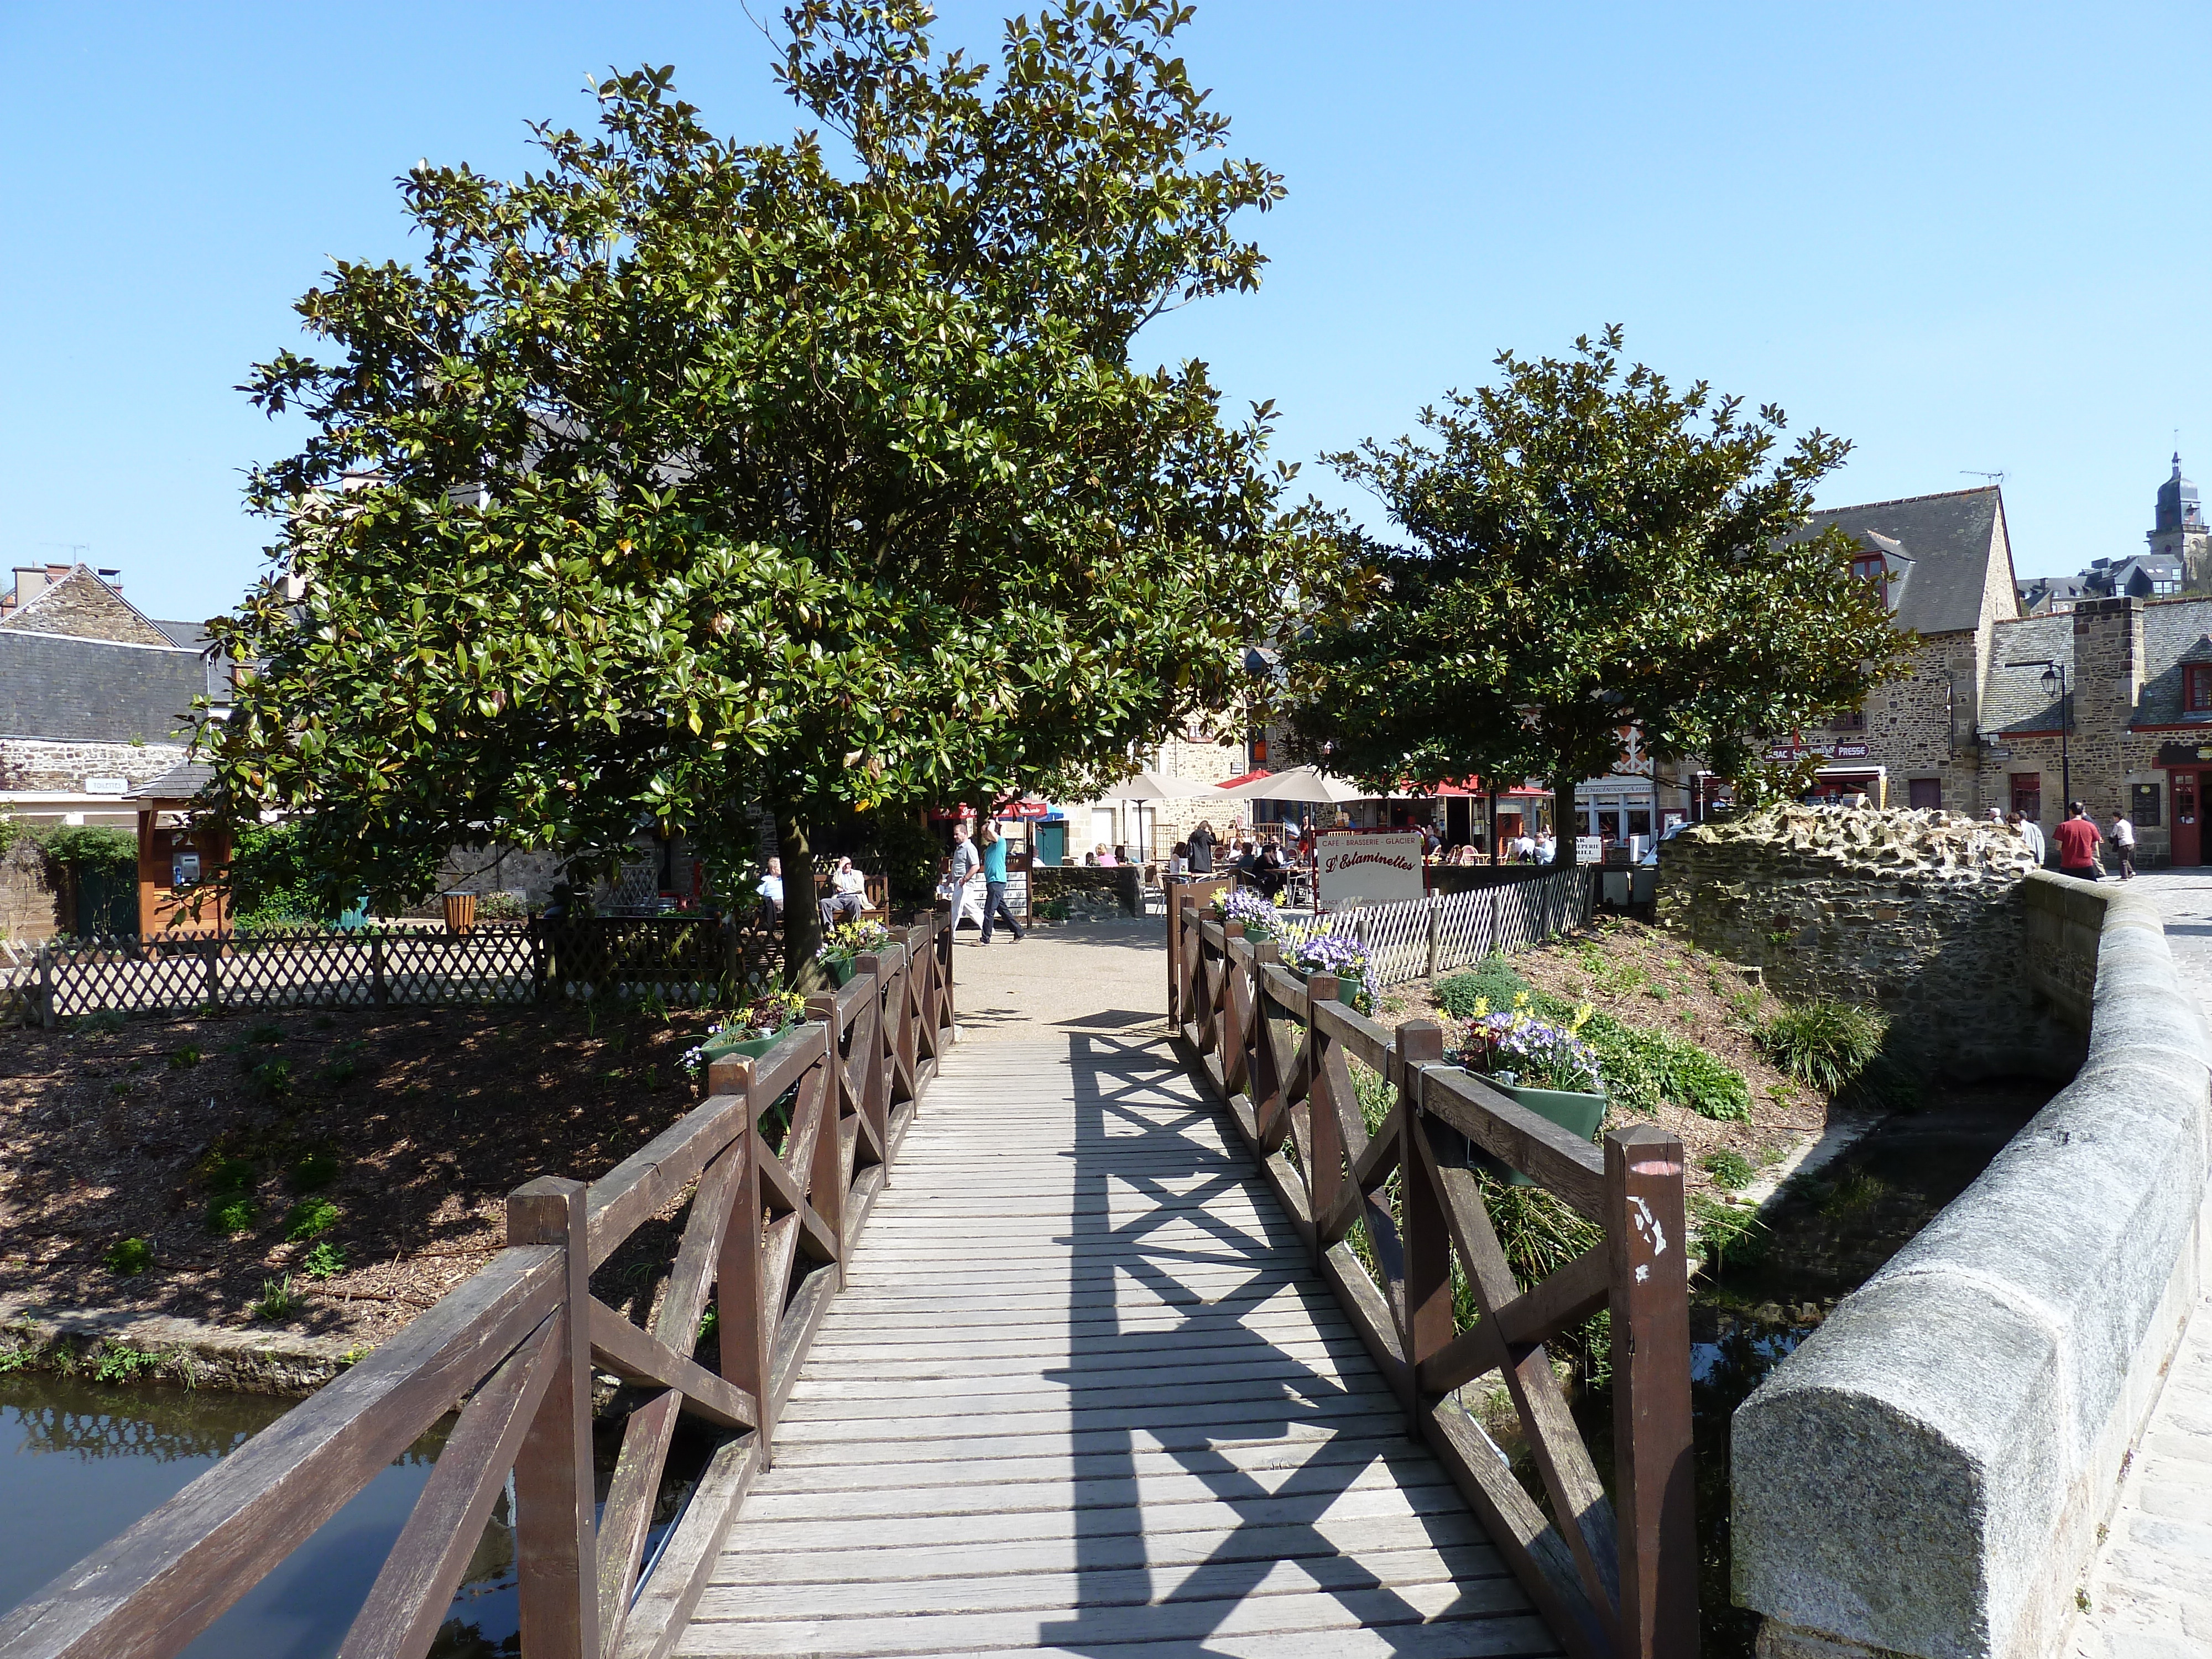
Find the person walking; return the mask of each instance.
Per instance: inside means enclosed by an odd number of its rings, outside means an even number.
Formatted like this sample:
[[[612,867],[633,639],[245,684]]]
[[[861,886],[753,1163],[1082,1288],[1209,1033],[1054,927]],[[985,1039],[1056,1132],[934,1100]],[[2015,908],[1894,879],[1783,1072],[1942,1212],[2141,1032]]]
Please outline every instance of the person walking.
[[[949,867],[951,894],[956,910],[954,931],[973,909],[979,928],[985,925],[981,907],[983,884],[977,878],[981,872],[981,857],[972,842],[970,831],[965,823],[955,826],[953,848]]]
[[[2113,847],[2121,880],[2131,880],[2135,874],[2136,834],[2134,826],[2124,811],[2118,811],[2112,820],[2109,838]]]
[[[1213,849],[1216,839],[1209,821],[1202,820],[1188,838],[1187,851],[1188,872],[1194,876],[1210,876],[1213,871]]]
[[[2047,842],[2039,823],[2015,809],[2007,821],[2021,837],[2033,858],[2038,867],[2043,867],[2047,862]]]
[[[2096,849],[2104,838],[2080,800],[2070,803],[2069,817],[2058,826],[2055,835],[2058,848],[2059,868],[2063,874],[2087,880],[2098,879]]]
[[[1018,942],[1024,938],[1024,932],[1004,898],[1007,884],[1006,842],[994,819],[984,819],[981,828],[981,869],[986,884],[980,944],[987,945],[993,942],[995,921],[1002,915],[1012,939]]]

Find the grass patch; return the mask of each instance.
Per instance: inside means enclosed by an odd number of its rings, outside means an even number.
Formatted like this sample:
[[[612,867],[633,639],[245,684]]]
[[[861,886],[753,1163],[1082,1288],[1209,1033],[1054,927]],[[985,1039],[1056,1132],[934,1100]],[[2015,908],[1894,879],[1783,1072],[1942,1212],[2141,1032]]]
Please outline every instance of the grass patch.
[[[1687,1205],[1694,1250],[1711,1270],[1718,1270],[1730,1256],[1740,1263],[1754,1259],[1764,1249],[1765,1228],[1753,1209],[1722,1203],[1699,1193],[1690,1197]]]
[[[81,1036],[118,1034],[125,1029],[128,1018],[121,1009],[106,1009],[87,1013],[78,1018],[71,1027],[73,1034]]]
[[[285,1218],[285,1237],[289,1241],[301,1242],[319,1237],[336,1224],[341,1213],[337,1206],[325,1198],[309,1197],[302,1199],[293,1206]]]
[[[1701,1160],[1700,1166],[1719,1188],[1729,1192],[1739,1190],[1751,1182],[1756,1172],[1752,1162],[1741,1152],[1731,1149],[1723,1149],[1708,1154]]]
[[[153,1265],[153,1254],[150,1247],[143,1238],[125,1237],[110,1247],[104,1258],[104,1263],[110,1271],[122,1277],[130,1277],[146,1271]]]
[[[298,1309],[301,1300],[293,1289],[292,1277],[287,1273],[280,1279],[264,1279],[261,1296],[247,1307],[249,1317],[259,1321],[276,1321],[288,1316]]]
[[[1800,1082],[1834,1097],[1853,1084],[1879,1056],[1888,1027],[1887,1015],[1825,998],[1781,1010],[1757,1027],[1759,1046],[1777,1066]]]

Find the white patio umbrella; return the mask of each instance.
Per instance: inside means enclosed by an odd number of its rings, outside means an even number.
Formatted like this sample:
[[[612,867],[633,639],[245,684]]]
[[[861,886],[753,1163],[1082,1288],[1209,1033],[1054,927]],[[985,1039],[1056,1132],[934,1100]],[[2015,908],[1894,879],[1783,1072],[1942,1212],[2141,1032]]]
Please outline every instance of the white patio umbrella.
[[[1220,793],[1244,799],[1336,804],[1373,798],[1370,793],[1352,783],[1309,765],[1277,773],[1225,789]]]
[[[1213,785],[1145,769],[1105,792],[1103,799],[1150,801],[1223,795],[1229,793]]]

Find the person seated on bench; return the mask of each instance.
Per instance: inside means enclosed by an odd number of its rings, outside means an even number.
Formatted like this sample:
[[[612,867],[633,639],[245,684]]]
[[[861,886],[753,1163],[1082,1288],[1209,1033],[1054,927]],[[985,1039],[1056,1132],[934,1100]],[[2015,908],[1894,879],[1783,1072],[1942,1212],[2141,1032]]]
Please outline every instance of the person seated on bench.
[[[830,878],[830,893],[821,901],[823,923],[825,932],[843,921],[860,920],[867,909],[865,877],[854,869],[850,857],[840,857]]]
[[[780,929],[782,921],[785,900],[784,886],[780,858],[771,857],[768,861],[766,872],[757,884],[757,891],[762,901],[762,918],[763,924],[772,929]]]

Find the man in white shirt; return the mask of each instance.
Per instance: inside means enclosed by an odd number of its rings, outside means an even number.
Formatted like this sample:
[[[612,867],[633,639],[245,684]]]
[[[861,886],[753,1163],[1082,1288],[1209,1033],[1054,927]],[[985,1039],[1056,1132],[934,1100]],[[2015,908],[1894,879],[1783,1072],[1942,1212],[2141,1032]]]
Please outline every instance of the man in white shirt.
[[[962,921],[972,912],[979,929],[982,927],[984,889],[981,870],[981,855],[972,842],[970,830],[965,823],[956,824],[948,876],[956,908],[954,927],[957,932]]]
[[[866,909],[865,876],[854,868],[850,857],[840,857],[831,876],[831,894],[821,902],[824,929],[833,928],[842,921],[860,920]]]
[[[780,858],[772,857],[768,860],[767,872],[757,884],[757,892],[763,900],[771,923],[781,924],[785,900],[784,889]]]
[[[2112,823],[2109,838],[2113,845],[2121,879],[2129,880],[2133,878],[2135,872],[2136,832],[2131,822],[2123,811],[2117,813]]]

